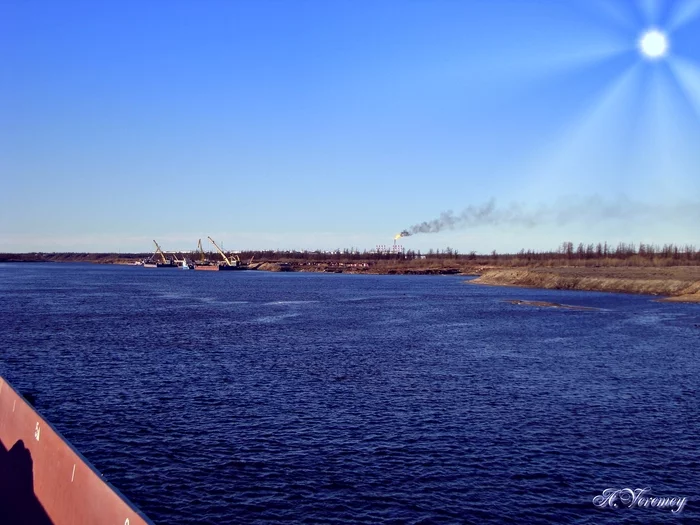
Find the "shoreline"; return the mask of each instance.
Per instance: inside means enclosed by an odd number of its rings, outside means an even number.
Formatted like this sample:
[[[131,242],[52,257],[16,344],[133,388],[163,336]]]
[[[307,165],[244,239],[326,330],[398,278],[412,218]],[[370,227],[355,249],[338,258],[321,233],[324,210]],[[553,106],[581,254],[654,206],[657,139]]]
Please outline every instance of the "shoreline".
[[[534,264],[526,265],[493,264],[462,260],[414,261],[364,259],[348,262],[325,260],[297,261],[299,260],[259,260],[249,266],[248,271],[294,272],[317,273],[341,273],[363,275],[451,275],[476,278],[465,281],[466,284],[620,293],[657,296],[660,302],[700,303],[700,266],[650,266],[589,264],[585,265],[561,265],[547,266]],[[136,256],[111,254],[58,254],[52,258],[26,256],[0,257],[1,262],[29,263],[34,262],[112,264],[123,266],[135,266]]]
[[[659,296],[659,302],[700,303],[700,267],[681,267],[655,268],[617,267],[612,268],[596,267],[573,267],[527,268],[522,269],[510,268],[491,269],[484,271],[478,278],[465,282],[469,284],[477,284],[495,286],[506,286],[548,289],[604,292]]]

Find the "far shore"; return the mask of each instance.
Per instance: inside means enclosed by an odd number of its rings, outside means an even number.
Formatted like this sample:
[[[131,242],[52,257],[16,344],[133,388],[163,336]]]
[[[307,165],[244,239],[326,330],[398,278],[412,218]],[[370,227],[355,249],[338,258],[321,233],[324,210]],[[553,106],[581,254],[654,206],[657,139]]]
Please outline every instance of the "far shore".
[[[539,258],[529,259],[511,255],[473,256],[441,254],[434,256],[408,258],[400,256],[356,255],[296,252],[292,253],[249,253],[241,254],[241,261],[249,270],[283,272],[310,272],[389,275],[458,275],[476,277],[465,282],[471,285],[484,285],[641,294],[658,296],[660,301],[700,303],[700,265],[696,259],[654,258],[646,259],[635,256],[625,259],[607,257],[581,260],[563,257],[557,254],[545,254]],[[33,253],[29,254],[0,254],[0,262],[82,262],[104,264],[136,265],[152,254],[84,253]]]

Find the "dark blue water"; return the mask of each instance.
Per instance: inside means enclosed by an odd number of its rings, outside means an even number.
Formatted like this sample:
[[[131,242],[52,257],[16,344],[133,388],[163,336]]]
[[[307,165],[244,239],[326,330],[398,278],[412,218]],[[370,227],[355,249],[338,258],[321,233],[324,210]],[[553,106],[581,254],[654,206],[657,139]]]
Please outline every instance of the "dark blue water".
[[[372,276],[246,272],[215,273],[113,266],[0,264],[0,371],[18,390],[35,392],[37,408],[114,484],[157,523],[577,523],[688,522],[700,520],[700,305],[660,304],[645,296],[485,287],[465,284],[460,277]],[[647,508],[597,510],[591,500],[606,488],[651,488],[655,495],[690,498],[682,514]],[[512,305],[506,299],[546,300],[603,309],[599,311],[562,310]]]

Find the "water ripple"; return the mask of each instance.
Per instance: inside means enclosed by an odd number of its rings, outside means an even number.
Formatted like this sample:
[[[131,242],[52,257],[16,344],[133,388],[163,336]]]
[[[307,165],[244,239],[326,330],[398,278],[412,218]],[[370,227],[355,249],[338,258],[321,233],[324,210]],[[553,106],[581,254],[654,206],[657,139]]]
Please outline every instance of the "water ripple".
[[[591,500],[606,488],[651,487],[655,494],[690,498],[680,522],[700,521],[700,468],[696,436],[700,413],[699,306],[654,303],[646,297],[464,286],[459,278],[275,274],[247,272],[209,276],[138,268],[71,265],[4,265],[0,274],[1,372],[20,389],[35,392],[39,410],[113,483],[158,523],[572,523],[585,524],[671,521],[670,512],[653,509],[595,509]],[[600,307],[601,312],[555,311],[511,307],[506,298]]]

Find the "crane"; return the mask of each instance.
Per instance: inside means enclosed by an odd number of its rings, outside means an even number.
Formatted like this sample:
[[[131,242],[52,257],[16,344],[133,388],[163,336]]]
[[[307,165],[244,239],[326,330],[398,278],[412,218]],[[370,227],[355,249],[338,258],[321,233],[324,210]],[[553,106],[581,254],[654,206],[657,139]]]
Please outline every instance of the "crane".
[[[158,244],[154,239],[153,241],[155,245],[156,249],[156,250],[154,254],[159,254],[164,264],[167,264],[168,261],[167,261],[164,253]]]
[[[236,264],[232,263],[229,259],[216,243],[212,238],[208,236],[208,238],[223,258],[226,264],[226,266],[236,266],[239,264]],[[236,263],[240,262],[241,261],[237,260]],[[236,259],[238,259],[237,256]]]
[[[205,259],[205,254],[202,246],[201,239],[199,239],[198,242],[198,249],[200,253],[200,261],[202,261],[202,263]]]

